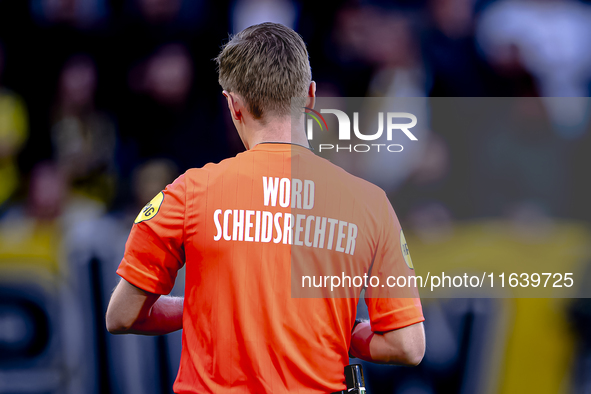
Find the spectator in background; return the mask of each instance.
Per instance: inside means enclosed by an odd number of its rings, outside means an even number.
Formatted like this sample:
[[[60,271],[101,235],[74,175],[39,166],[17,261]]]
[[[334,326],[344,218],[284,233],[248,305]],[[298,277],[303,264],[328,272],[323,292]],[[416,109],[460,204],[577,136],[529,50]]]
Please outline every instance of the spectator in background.
[[[175,30],[180,30],[193,31],[202,28],[197,25],[207,22],[204,14],[208,8],[206,1],[200,0],[128,0],[126,5],[129,13],[134,14],[143,20],[144,24],[154,27],[159,27]]]
[[[3,369],[4,379],[0,379],[0,392],[50,392],[99,394],[99,385],[95,379],[97,356],[92,328],[92,302],[87,298],[91,289],[88,272],[80,276],[80,267],[72,264],[73,258],[65,259],[66,241],[77,233],[77,229],[85,224],[95,222],[105,211],[101,204],[71,192],[68,179],[61,166],[51,162],[40,162],[32,169],[26,199],[10,204],[0,217],[0,290],[5,291],[0,296],[0,325],[10,330],[0,338],[0,364],[11,367]],[[11,314],[6,315],[6,303]]]
[[[182,0],[139,0],[135,2],[146,22],[153,25],[165,24],[169,24],[175,20],[179,16]]]
[[[65,199],[65,182],[56,166],[49,163],[40,163],[32,170],[27,200],[19,203],[11,203],[0,218],[0,290],[4,290],[0,296],[0,323],[3,335],[0,341],[1,364],[11,368],[1,368],[6,377],[0,380],[0,392],[49,392],[54,391],[67,392],[65,387],[75,379],[65,379],[66,375],[74,378],[72,364],[67,361],[67,351],[54,351],[63,347],[64,339],[61,335],[59,296],[65,272],[60,256],[62,235],[60,219]],[[72,343],[77,343],[75,333],[70,331]],[[50,379],[44,372],[53,366]]]
[[[221,160],[225,152],[224,133],[214,133],[215,125],[220,119],[215,100],[205,100],[194,89],[195,65],[191,55],[185,45],[177,43],[169,43],[159,48],[142,63],[132,70],[129,76],[129,84],[136,95],[128,107],[128,122],[124,124],[125,133],[136,142],[138,160],[145,160],[158,157],[165,157],[173,161],[183,168],[204,164],[208,162]]]
[[[361,56],[373,63],[375,68],[374,75],[369,85],[368,96],[373,97],[427,97],[427,84],[416,31],[413,25],[413,15],[396,12],[386,12],[376,9],[369,11],[366,22],[368,26],[368,33],[361,49]]]
[[[209,49],[204,38],[208,35],[214,34],[219,29],[220,33],[225,30],[225,25],[218,22],[223,19],[217,17],[217,5],[203,0],[126,0],[124,8],[124,15],[118,27],[117,41],[113,43],[113,47],[117,49],[118,56],[117,63],[113,66],[127,71],[140,63],[160,47],[171,42],[177,42],[182,43],[197,53]],[[212,59],[215,55],[217,48],[211,48],[215,53],[205,59]]]
[[[0,206],[8,200],[19,186],[19,173],[16,161],[17,156],[27,139],[29,134],[28,115],[26,106],[23,100],[15,93],[7,89],[2,87],[2,73],[4,66],[4,52],[0,42]]]
[[[60,24],[66,24],[74,27],[78,29],[91,29],[105,23],[109,13],[108,0],[31,0],[31,13],[36,22],[41,25]]]
[[[487,85],[491,78],[490,71],[478,53],[473,34],[474,26],[474,6],[475,0],[430,0],[427,4],[428,19],[430,23],[423,35],[423,47],[432,85],[430,95],[438,97],[461,97],[486,96],[490,92]]]
[[[125,206],[120,209],[88,221],[78,223],[65,241],[65,248],[70,266],[82,280],[75,283],[76,295],[87,307],[85,311],[87,321],[94,323],[85,334],[85,342],[94,345],[95,362],[99,364],[96,377],[96,394],[106,392],[114,394],[161,394],[171,387],[179,364],[181,347],[181,332],[164,337],[118,336],[106,335],[104,328],[104,311],[101,307],[107,305],[112,290],[119,281],[119,276],[114,273],[120,261],[131,226],[140,209],[178,176],[178,169],[171,161],[155,158],[135,167],[131,179],[131,197]],[[183,282],[181,273],[174,295],[182,295]],[[89,277],[93,278],[90,285],[86,285]],[[93,316],[101,317],[93,320]],[[103,358],[99,357],[102,352]]]
[[[225,23],[220,23],[223,19],[218,17],[219,5],[203,0],[126,0],[124,4],[123,18],[119,27],[118,36],[123,39],[113,44],[120,48],[118,52],[123,55],[118,64],[126,65],[150,55],[157,48],[169,42],[182,42],[198,51],[207,45],[203,39],[207,35],[215,34],[216,31],[225,31]]]
[[[293,29],[297,21],[299,8],[297,2],[290,0],[235,0],[230,12],[232,21],[232,31],[237,33],[252,25],[267,22],[273,22],[280,23]]]
[[[117,136],[114,123],[108,115],[96,108],[95,101],[97,78],[97,71],[93,60],[86,55],[77,55],[70,58],[64,65],[60,74],[59,83],[53,114],[53,124],[51,128],[51,137],[55,158],[74,190],[104,203],[110,202],[115,192],[115,152]]]
[[[165,131],[173,138],[173,131],[179,129],[178,124],[194,123],[193,129],[195,134],[204,132],[209,118],[216,115],[218,103],[203,99],[217,92],[215,69],[209,65],[218,52],[219,40],[212,40],[211,36],[225,37],[227,29],[225,3],[196,0],[128,0],[124,2],[123,16],[118,27],[117,39],[112,46],[118,55],[110,64],[112,78],[109,83],[114,94],[111,101],[120,115],[120,131],[125,149],[126,163],[122,163],[125,175],[130,176],[133,166],[139,161],[157,157],[167,156],[183,166],[186,161],[186,146],[181,146],[182,150],[178,156],[172,153],[171,148],[174,143],[154,135]],[[190,111],[199,112],[202,108],[202,123],[190,119]],[[195,74],[199,76],[198,89],[193,82]],[[174,88],[162,86],[172,82]],[[199,159],[196,155],[188,160]],[[157,124],[150,124],[157,118]]]
[[[187,101],[193,82],[194,75],[193,70],[194,65],[189,53],[183,45],[170,44],[159,49],[150,59],[146,65],[143,82],[144,86],[137,86],[138,89],[144,89],[148,96],[163,107],[176,108],[182,107]]]
[[[372,66],[358,55],[358,51],[352,50],[348,45],[363,29],[363,19],[355,17],[360,14],[360,8],[354,4],[343,5],[343,1],[335,0],[325,0],[322,7],[318,7],[316,2],[309,0],[301,1],[301,10],[298,16],[298,30],[306,40],[311,59],[318,59],[315,63],[315,80],[317,84],[317,97],[364,97],[372,74]]]
[[[543,97],[586,97],[590,96],[591,68],[591,51],[587,48],[591,34],[591,6],[575,0],[504,0],[494,3],[484,10],[477,31],[478,42],[489,61],[498,69],[511,69],[513,64],[518,64],[535,78],[536,91]],[[556,133],[565,140],[574,140],[582,137],[589,122],[588,113],[589,107],[587,101],[561,99],[557,100],[550,99],[544,101]]]
[[[104,205],[72,192],[66,175],[58,165],[52,162],[41,162],[36,165],[32,172],[25,204],[15,202],[7,211],[3,219],[30,220],[40,223],[46,223],[56,227],[56,235],[67,233],[75,224],[98,217],[105,212]],[[57,247],[57,243],[51,247]]]
[[[43,161],[37,164],[32,170],[25,199],[11,204],[5,211],[0,219],[0,254],[5,253],[17,256],[21,254],[26,255],[40,254],[42,258],[51,264],[51,270],[56,272],[64,268],[64,262],[61,255],[61,242],[63,237],[73,228],[81,223],[94,219],[102,215],[105,210],[101,204],[80,196],[71,193],[67,177],[57,164]]]
[[[344,9],[337,19],[337,38],[341,56],[360,59],[371,67],[372,72],[366,94],[370,97],[380,97],[363,103],[365,111],[360,112],[376,114],[389,112],[395,105],[398,110],[409,111],[424,122],[413,130],[418,140],[404,146],[405,155],[387,154],[358,154],[345,155],[334,152],[330,159],[352,173],[380,186],[387,192],[393,192],[423,163],[429,138],[428,104],[426,99],[419,99],[427,96],[427,84],[412,15],[406,14],[398,10],[372,6],[352,6]],[[360,118],[360,128],[374,132],[378,129],[378,117],[374,116],[370,118]],[[396,100],[400,97],[413,97],[408,100]],[[320,99],[318,103],[322,107],[324,102]]]
[[[578,1],[566,0],[503,0],[492,4],[483,11],[477,31],[478,41],[489,61],[495,64],[501,64],[512,61],[512,56],[517,56],[526,69],[534,75],[541,95],[545,97],[589,97],[589,83],[591,76],[591,53],[588,49],[588,38],[591,34],[591,7]]]
[[[117,281],[112,269],[118,266],[120,255],[123,251],[125,242],[134,219],[143,206],[149,201],[168,184],[172,182],[178,175],[178,168],[170,161],[163,159],[154,159],[137,166],[133,171],[131,182],[131,197],[124,207],[88,221],[82,221],[76,225],[76,230],[70,233],[67,247],[69,256],[78,263],[86,263],[95,255],[102,263],[110,265],[104,271],[110,275],[108,281],[110,287],[105,288],[112,289]]]
[[[342,10],[338,18],[335,37],[343,58],[354,58],[359,59],[373,67],[373,74],[366,95],[372,97],[426,97],[426,82],[418,45],[418,41],[412,22],[412,15],[403,13],[397,10],[366,5],[349,7]]]
[[[31,110],[31,142],[27,147],[26,156],[26,167],[32,167],[36,157],[50,158],[52,153],[49,148],[51,144],[48,129],[56,120],[54,115],[56,92],[65,62],[76,53],[86,53],[91,55],[96,62],[113,56],[113,49],[106,40],[112,32],[111,4],[110,0],[29,0],[20,2],[29,5],[29,19],[23,23],[12,28],[14,36],[12,46],[19,56],[19,70],[14,73],[21,79],[20,84]]]

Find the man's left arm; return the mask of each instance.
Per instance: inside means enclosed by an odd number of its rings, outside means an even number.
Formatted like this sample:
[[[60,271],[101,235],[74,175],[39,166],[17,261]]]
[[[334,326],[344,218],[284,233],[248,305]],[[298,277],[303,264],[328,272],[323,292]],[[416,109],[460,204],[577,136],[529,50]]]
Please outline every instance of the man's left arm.
[[[164,296],[147,292],[122,279],[113,292],[106,314],[106,322],[107,330],[113,334],[164,335],[182,329],[183,298],[178,297]]]

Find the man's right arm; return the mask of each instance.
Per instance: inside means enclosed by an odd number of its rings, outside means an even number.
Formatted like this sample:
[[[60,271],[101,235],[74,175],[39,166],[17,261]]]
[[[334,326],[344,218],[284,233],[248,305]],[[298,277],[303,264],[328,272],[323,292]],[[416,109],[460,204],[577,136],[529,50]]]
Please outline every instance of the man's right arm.
[[[362,322],[356,325],[352,333],[350,351],[352,356],[366,361],[383,364],[389,364],[409,366],[415,366],[419,364],[424,356],[426,343],[423,323],[418,323],[398,329],[382,333],[373,332],[369,322]]]

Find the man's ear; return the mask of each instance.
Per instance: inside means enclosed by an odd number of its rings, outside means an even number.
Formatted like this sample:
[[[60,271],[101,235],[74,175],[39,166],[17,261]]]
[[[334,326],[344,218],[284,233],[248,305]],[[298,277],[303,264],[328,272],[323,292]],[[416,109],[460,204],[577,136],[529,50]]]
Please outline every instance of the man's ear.
[[[241,104],[237,98],[236,96],[229,92],[224,90],[223,94],[226,98],[227,99],[228,107],[234,120],[239,121],[242,117],[242,108]]]
[[[316,95],[316,85],[315,81],[311,81],[308,91],[308,97],[306,101],[306,107],[310,108],[314,108]]]

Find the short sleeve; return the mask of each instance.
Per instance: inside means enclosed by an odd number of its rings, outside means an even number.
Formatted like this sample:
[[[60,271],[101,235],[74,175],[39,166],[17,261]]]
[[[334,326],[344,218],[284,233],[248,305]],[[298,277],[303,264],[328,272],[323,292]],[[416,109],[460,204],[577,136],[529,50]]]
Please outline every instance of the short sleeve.
[[[169,185],[144,207],[135,220],[126,245],[124,256],[117,271],[120,276],[132,284],[148,292],[162,295],[169,294],[173,287],[178,271],[184,264],[185,259],[184,246],[185,188],[185,176],[182,175]]]
[[[389,201],[384,195],[383,213],[380,233],[380,237],[373,264],[370,271],[370,276],[378,276],[381,285],[375,287],[367,286],[365,296],[365,301],[368,307],[372,330],[376,332],[385,332],[401,328],[424,321],[421,304],[416,286],[391,286],[398,277],[400,284],[412,282],[409,278],[415,276],[415,272],[408,248],[398,219]]]

